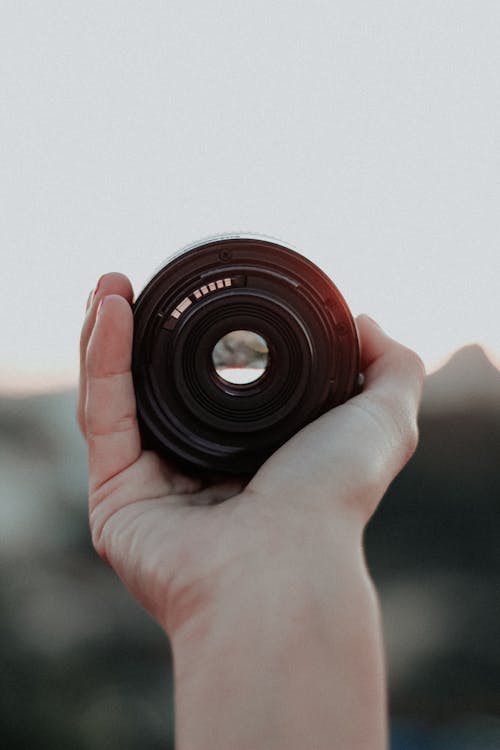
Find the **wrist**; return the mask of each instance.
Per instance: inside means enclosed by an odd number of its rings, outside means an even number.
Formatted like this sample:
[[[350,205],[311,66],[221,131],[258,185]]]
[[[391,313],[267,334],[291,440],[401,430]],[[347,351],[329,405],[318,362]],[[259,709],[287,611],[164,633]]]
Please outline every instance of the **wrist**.
[[[277,560],[262,579],[254,569],[251,577],[252,589],[240,573],[225,581],[211,605],[171,635],[174,660],[177,747],[181,750],[216,747],[222,750],[237,747],[241,750],[265,746],[269,750],[342,747],[346,749],[368,747],[376,749],[385,747],[386,722],[384,665],[378,604],[372,583],[366,571],[361,550],[354,552],[351,544],[349,554],[330,554],[327,561],[316,552],[309,566],[291,564],[290,560]]]

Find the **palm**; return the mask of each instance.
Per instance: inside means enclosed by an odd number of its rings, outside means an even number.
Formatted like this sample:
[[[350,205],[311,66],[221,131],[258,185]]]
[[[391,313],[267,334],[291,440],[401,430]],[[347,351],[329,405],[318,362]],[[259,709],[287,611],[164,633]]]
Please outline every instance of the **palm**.
[[[232,514],[227,503],[217,505],[221,501],[232,497],[235,504],[241,504],[241,498],[237,494],[243,485],[234,481],[215,483],[205,487],[200,481],[174,471],[154,453],[145,450],[132,465],[90,495],[91,525],[95,547],[107,559],[130,590],[155,618],[173,628],[183,604],[179,599],[191,595],[192,583],[203,574],[215,577],[215,568],[219,565],[229,566],[233,549],[238,550],[237,525],[231,523]],[[220,544],[223,538],[226,542],[225,550]],[[228,559],[223,560],[223,551]]]

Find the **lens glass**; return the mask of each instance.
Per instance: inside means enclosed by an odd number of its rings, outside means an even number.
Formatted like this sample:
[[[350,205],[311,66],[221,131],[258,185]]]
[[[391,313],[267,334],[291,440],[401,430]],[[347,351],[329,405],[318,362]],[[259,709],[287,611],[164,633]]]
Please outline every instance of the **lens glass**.
[[[252,384],[261,377],[267,369],[269,360],[268,346],[266,340],[255,332],[247,330],[236,330],[228,333],[219,340],[212,351],[212,361],[218,376],[225,382],[233,384]]]

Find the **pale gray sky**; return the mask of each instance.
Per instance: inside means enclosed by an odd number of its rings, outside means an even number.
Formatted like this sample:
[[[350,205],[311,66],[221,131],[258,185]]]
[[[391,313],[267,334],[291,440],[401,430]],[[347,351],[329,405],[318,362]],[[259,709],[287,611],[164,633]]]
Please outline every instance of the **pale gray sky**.
[[[500,2],[492,1],[429,0],[388,2],[313,0],[132,1],[2,0],[0,7],[0,299],[1,309],[0,388],[48,387],[60,382],[76,382],[78,337],[86,295],[103,271],[119,270],[128,274],[138,290],[161,262],[180,247],[199,238],[224,231],[245,230],[281,237],[320,265],[340,288],[354,313],[369,312],[395,337],[417,350],[431,368],[462,344],[478,340],[494,355],[500,351],[499,303],[500,261]]]

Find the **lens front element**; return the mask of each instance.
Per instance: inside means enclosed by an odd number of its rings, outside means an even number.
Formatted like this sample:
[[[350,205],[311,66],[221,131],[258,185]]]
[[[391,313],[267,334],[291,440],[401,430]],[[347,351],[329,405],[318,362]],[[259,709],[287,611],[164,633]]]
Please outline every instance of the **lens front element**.
[[[266,340],[261,336],[253,331],[237,330],[225,334],[217,343],[212,352],[212,359],[215,370],[218,376],[227,383],[245,385],[257,381],[267,369],[269,352]]]

